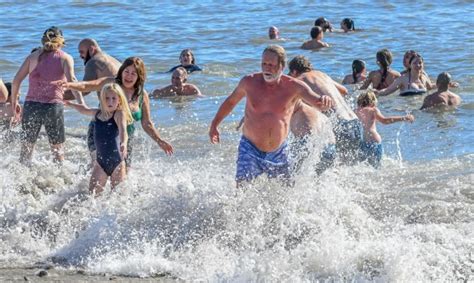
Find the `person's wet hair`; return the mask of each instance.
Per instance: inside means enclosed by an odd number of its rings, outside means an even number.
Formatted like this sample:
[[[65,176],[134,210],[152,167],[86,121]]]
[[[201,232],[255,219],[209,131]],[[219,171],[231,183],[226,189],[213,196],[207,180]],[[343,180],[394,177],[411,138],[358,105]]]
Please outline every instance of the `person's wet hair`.
[[[310,32],[310,35],[312,39],[316,39],[319,35],[320,34],[324,31],[323,30],[320,26],[316,26],[312,27],[312,28]]]
[[[344,18],[342,21],[342,22],[348,29],[349,30],[354,31],[355,29],[355,25],[353,20],[349,18]]]
[[[320,17],[316,19],[314,25],[317,26],[321,27],[323,30],[325,32],[332,27],[331,26],[330,22],[327,19],[323,17]]]
[[[128,57],[122,64],[119,69],[115,80],[119,85],[123,86],[122,76],[125,69],[129,66],[134,66],[136,70],[137,74],[137,80],[134,86],[135,90],[131,100],[133,101],[137,99],[138,99],[139,96],[143,94],[145,81],[146,79],[146,71],[144,63],[142,59],[138,57]]]
[[[57,27],[53,26],[49,28],[43,33],[43,34],[41,42],[42,42],[44,51],[48,52],[57,50],[65,45],[65,40],[62,31]]]
[[[443,72],[438,75],[436,83],[439,89],[440,88],[446,88],[446,90],[451,82],[451,75],[447,72]]]
[[[181,51],[180,55],[180,59],[185,55],[183,54],[189,53],[191,55],[192,59],[191,64],[195,65],[195,57],[191,49],[185,49]]]
[[[377,52],[376,57],[377,60],[383,69],[382,77],[379,85],[383,85],[387,76],[389,67],[392,63],[392,53],[387,49],[382,49]]]
[[[278,56],[278,60],[279,62],[282,66],[284,68],[286,64],[286,53],[284,48],[278,45],[270,45],[266,47],[262,53],[262,55],[266,52],[271,52],[277,55]]]
[[[298,55],[291,60],[288,65],[290,72],[296,71],[299,74],[311,71],[313,68],[311,63],[309,60],[309,59],[302,55]]]
[[[357,99],[357,105],[362,108],[365,107],[371,106],[375,106],[377,103],[377,98],[374,92],[370,90],[368,90],[368,91],[359,95]]]
[[[356,59],[356,60],[353,61],[352,66],[352,74],[354,82],[355,84],[357,81],[357,74],[361,73],[366,67],[365,61]]]

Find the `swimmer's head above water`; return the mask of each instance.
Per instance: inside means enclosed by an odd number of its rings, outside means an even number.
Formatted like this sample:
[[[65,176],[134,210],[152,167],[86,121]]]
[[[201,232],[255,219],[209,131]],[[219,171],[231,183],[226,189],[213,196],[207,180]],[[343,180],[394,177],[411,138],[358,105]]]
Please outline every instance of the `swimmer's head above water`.
[[[365,61],[357,59],[353,61],[352,66],[352,73],[354,82],[357,82],[357,75],[365,73],[366,67]]]
[[[186,82],[188,77],[188,73],[187,72],[183,67],[179,67],[173,71],[171,79],[171,84],[174,86],[179,88],[183,86]]]
[[[310,35],[313,40],[314,39],[318,40],[322,40],[324,36],[324,33],[322,28],[318,26],[313,26],[310,32]]]
[[[344,32],[353,31],[355,30],[355,25],[353,20],[349,18],[345,18],[341,21],[340,25],[342,30],[344,30]]]
[[[269,39],[275,40],[273,39],[279,39],[280,37],[279,35],[279,31],[277,27],[273,26],[271,26],[268,31]]]
[[[324,32],[329,31],[331,32],[332,30],[332,26],[330,22],[325,18],[323,17],[318,17],[320,18],[316,19],[314,25],[322,28]]]
[[[182,66],[195,65],[195,58],[193,53],[191,49],[185,49],[181,51],[179,59]]]

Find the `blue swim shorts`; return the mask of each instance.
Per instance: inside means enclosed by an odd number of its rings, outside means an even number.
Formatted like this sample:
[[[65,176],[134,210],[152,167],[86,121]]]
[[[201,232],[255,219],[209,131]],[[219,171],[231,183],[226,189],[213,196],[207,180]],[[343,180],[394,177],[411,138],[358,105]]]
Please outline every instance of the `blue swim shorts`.
[[[383,147],[381,143],[373,142],[363,142],[361,143],[360,154],[360,161],[364,161],[367,160],[370,165],[371,165],[375,168],[379,168],[380,166],[381,161],[383,153]]]
[[[285,141],[279,148],[272,152],[265,152],[260,150],[249,140],[246,137],[242,136],[240,142],[238,150],[236,181],[249,181],[264,173],[267,173],[269,177],[273,178],[278,177],[289,178],[290,174],[288,156],[287,142]]]

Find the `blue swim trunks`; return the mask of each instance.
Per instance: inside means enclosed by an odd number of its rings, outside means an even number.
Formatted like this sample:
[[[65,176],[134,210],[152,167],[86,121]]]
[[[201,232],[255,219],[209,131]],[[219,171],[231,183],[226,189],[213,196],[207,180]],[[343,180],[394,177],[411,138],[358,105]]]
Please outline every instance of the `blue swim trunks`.
[[[238,151],[236,181],[249,181],[264,173],[267,173],[269,177],[273,178],[278,177],[289,178],[290,174],[288,156],[287,142],[286,141],[276,150],[272,152],[264,152],[260,150],[249,140],[242,135],[238,149]]]
[[[367,160],[370,165],[371,165],[375,168],[379,168],[380,166],[381,161],[383,153],[383,147],[381,143],[373,142],[363,142],[361,143],[360,154],[360,161],[364,161]]]

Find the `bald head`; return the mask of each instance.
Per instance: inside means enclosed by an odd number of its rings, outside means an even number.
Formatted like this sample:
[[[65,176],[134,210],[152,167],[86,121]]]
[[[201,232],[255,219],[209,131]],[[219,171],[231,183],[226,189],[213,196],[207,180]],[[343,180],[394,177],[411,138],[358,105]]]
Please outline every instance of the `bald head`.
[[[269,29],[269,38],[272,39],[279,39],[279,31],[277,27],[273,26],[272,25]]]
[[[92,57],[98,52],[102,51],[101,50],[97,42],[93,39],[89,38],[84,38],[86,39],[81,40],[79,44],[78,49],[80,57],[84,60],[84,64],[86,64],[90,59]]]
[[[96,40],[90,38],[86,38],[82,40],[81,40],[79,44],[79,46],[89,47],[91,46],[95,46],[93,47],[99,48],[99,46]]]

